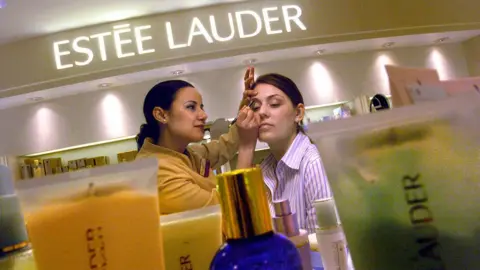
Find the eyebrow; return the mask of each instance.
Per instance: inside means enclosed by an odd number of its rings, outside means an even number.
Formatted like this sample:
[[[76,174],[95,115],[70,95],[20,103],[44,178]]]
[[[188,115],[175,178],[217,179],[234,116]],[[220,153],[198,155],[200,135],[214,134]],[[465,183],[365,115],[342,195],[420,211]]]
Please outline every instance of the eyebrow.
[[[283,99],[285,98],[278,94],[274,94],[269,96],[265,99],[269,100],[276,97]],[[255,96],[253,99],[256,103],[257,101],[259,102],[261,101],[257,98]]]
[[[189,100],[185,102],[184,101],[184,105],[188,103],[193,103],[195,105],[199,104],[198,103],[198,102],[193,100]],[[200,107],[203,108],[204,106],[204,104],[200,104]]]

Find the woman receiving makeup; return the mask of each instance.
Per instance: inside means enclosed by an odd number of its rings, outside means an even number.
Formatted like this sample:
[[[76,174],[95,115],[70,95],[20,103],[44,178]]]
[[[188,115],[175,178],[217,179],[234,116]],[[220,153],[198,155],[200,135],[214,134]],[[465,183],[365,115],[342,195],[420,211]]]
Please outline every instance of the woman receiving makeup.
[[[245,87],[244,97],[248,97],[253,103],[253,111],[260,117],[259,140],[268,143],[271,153],[261,164],[265,183],[268,188],[268,194],[271,212],[274,212],[272,202],[284,199],[289,199],[292,208],[297,214],[300,227],[311,233],[315,232],[316,217],[313,202],[318,199],[327,198],[332,196],[319,152],[316,147],[305,134],[302,124],[305,113],[304,101],[301,92],[292,80],[279,74],[268,74],[258,77],[253,83],[253,70],[249,69],[248,74],[245,78]]]
[[[238,150],[238,168],[244,168],[251,167],[258,134],[259,118],[251,109],[245,106],[239,111],[236,124],[232,126],[227,134],[222,135],[219,139],[203,144],[191,144],[202,140],[204,135],[204,128],[207,118],[200,93],[190,83],[179,80],[172,80],[159,83],[152,88],[145,98],[143,110],[146,121],[142,126],[137,138],[138,151],[137,158],[155,157],[159,160],[158,177],[158,189],[161,214],[168,214],[190,210],[211,205],[218,204],[215,178],[212,172],[212,168],[218,168],[233,158]]]

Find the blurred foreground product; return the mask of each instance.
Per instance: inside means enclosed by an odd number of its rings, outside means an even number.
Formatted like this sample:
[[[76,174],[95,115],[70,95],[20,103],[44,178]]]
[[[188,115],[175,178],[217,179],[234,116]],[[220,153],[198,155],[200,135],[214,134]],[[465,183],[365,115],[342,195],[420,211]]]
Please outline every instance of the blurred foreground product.
[[[161,224],[165,254],[165,265],[166,269],[171,270],[199,269],[208,269],[211,262],[216,252],[222,244],[221,214],[219,205],[201,209],[174,214],[161,216]]]
[[[12,256],[16,253],[29,249],[28,244],[28,239],[24,220],[19,201],[15,193],[12,174],[9,168],[3,165],[0,165],[0,259],[10,256]]]
[[[163,253],[159,223],[159,212],[156,177],[158,163],[156,159],[145,159],[136,162],[85,170],[32,180],[18,182],[18,193],[24,212],[38,270],[67,270],[104,269],[127,270],[135,269],[150,270],[164,270]]]
[[[3,270],[37,270],[35,263],[34,258],[32,251],[33,250],[27,250],[27,251],[19,253],[17,253],[11,256],[5,257],[0,259],[0,269]]]
[[[339,121],[311,125],[309,135],[316,143],[322,156],[356,270],[386,269],[393,270],[416,269],[451,269],[480,270],[480,126],[477,119],[480,114],[480,94],[470,93],[434,102],[428,102]]]
[[[218,186],[225,232],[227,241],[225,245],[219,249],[209,268],[215,270],[233,269],[244,270],[258,269],[267,270],[302,270],[302,265],[300,256],[294,244],[282,235],[273,232],[272,222],[266,195],[261,169],[255,168],[234,171],[217,176]]]

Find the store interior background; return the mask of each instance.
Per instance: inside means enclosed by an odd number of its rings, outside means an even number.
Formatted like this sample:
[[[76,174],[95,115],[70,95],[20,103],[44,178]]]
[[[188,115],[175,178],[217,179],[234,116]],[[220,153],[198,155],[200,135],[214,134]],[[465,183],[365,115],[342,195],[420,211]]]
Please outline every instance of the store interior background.
[[[361,95],[373,96],[378,93],[389,95],[389,85],[384,65],[388,64],[413,67],[423,67],[437,69],[442,80],[479,75],[478,71],[468,67],[477,67],[469,62],[478,60],[478,46],[480,31],[456,32],[387,38],[319,45],[218,59],[163,68],[151,71],[131,74],[1,99],[0,126],[9,128],[2,130],[2,143],[0,151],[18,156],[39,154],[43,158],[61,157],[66,160],[97,156],[110,156],[110,163],[116,163],[116,153],[136,150],[134,135],[138,132],[140,124],[144,122],[142,108],[144,96],[156,82],[168,79],[184,79],[194,84],[202,93],[206,110],[210,121],[220,118],[234,118],[243,90],[243,72],[252,61],[258,74],[276,72],[290,77],[297,83],[303,94],[307,108],[307,116],[313,121],[318,121],[319,116],[333,115],[333,109]],[[55,151],[70,147],[77,148],[72,150]]]
[[[437,68],[442,80],[480,75],[480,30],[461,31],[362,40],[315,45],[221,58],[166,67],[75,84],[0,99],[0,119],[1,133],[0,156],[14,157],[36,155],[42,158],[61,157],[64,161],[95,156],[110,156],[110,163],[116,163],[117,153],[136,150],[135,136],[144,120],[142,112],[143,99],[151,87],[159,81],[170,79],[182,79],[191,82],[200,90],[210,121],[220,118],[235,118],[243,87],[243,74],[247,66],[255,65],[257,75],[274,72],[288,76],[296,82],[303,94],[307,108],[307,117],[315,121],[324,116],[333,114],[333,109],[362,95],[372,96],[378,93],[389,95],[389,84],[384,65],[388,64],[411,67]],[[259,150],[265,149],[265,145],[260,145]]]

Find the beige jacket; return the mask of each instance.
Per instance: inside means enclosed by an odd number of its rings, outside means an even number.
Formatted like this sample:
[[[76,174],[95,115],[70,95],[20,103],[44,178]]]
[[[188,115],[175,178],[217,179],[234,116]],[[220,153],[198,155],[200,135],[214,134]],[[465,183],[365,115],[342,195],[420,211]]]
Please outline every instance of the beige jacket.
[[[216,181],[211,168],[218,168],[223,165],[234,157],[238,149],[238,134],[236,126],[233,126],[228,133],[221,136],[219,140],[214,140],[209,143],[193,145],[187,147],[187,155],[153,144],[152,139],[146,138],[143,146],[137,155],[137,158],[156,157],[158,160],[158,188],[160,208],[161,215],[168,214],[200,208],[211,205],[218,204],[218,200],[216,190]]]

